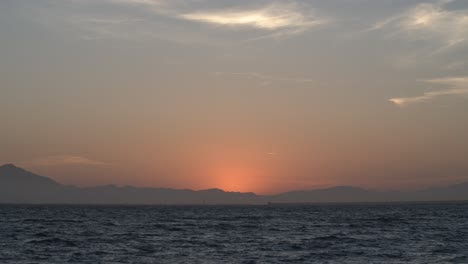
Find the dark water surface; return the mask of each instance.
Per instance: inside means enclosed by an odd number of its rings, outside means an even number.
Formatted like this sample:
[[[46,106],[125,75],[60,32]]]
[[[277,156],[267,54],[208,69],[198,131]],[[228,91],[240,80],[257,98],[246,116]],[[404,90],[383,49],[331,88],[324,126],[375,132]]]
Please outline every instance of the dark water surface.
[[[335,205],[279,206],[26,206],[0,205],[0,263],[468,263],[468,203],[421,203],[417,204],[357,204]]]

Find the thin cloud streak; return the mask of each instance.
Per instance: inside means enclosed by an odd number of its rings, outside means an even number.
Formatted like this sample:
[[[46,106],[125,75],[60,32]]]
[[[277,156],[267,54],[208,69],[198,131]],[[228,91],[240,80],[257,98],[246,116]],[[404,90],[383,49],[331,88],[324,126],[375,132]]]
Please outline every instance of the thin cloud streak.
[[[249,10],[227,10],[209,11],[193,12],[180,15],[183,19],[223,26],[238,27],[247,27],[265,30],[275,30],[287,28],[302,29],[304,30],[312,26],[324,23],[324,21],[301,12],[296,4],[271,4],[269,6],[257,9]]]
[[[75,165],[98,166],[103,166],[110,165],[110,164],[105,162],[89,159],[85,157],[73,155],[60,155],[56,156],[52,156],[40,158],[35,159],[31,161],[31,165],[48,167],[49,166],[63,166]]]
[[[314,80],[313,79],[293,78],[278,78],[254,72],[213,72],[211,73],[218,76],[223,75],[227,75],[236,77],[240,77],[259,80],[260,81],[262,85],[268,85],[272,82],[277,81],[289,82],[304,83],[314,82]]]
[[[91,40],[105,38],[136,40],[143,35],[142,30],[134,30],[131,33],[129,29],[133,29],[136,28],[137,23],[142,23],[146,20],[142,19],[129,17],[97,17],[77,16],[68,18],[70,24],[74,25],[77,28],[85,32],[82,37],[84,39]]]
[[[144,20],[142,19],[130,19],[126,18],[122,19],[114,19],[96,18],[90,18],[88,19],[83,19],[84,22],[86,22],[100,24],[129,24],[133,22],[139,22]]]
[[[141,5],[148,5],[146,6],[156,7],[161,6],[166,4],[166,1],[162,0],[108,0],[109,2],[114,3],[120,4]]]
[[[425,80],[425,82],[435,84],[439,84],[444,85],[451,86],[451,88],[443,90],[433,91],[429,91],[420,96],[410,97],[392,98],[388,100],[398,106],[403,107],[418,103],[422,103],[431,101],[438,97],[443,96],[459,96],[468,95],[468,77],[453,77],[451,78],[444,78],[428,80]]]
[[[268,32],[268,34],[246,40],[248,41],[269,38],[280,38],[300,34],[316,26],[326,24],[331,20],[312,15],[314,10],[308,5],[300,5],[293,1],[287,3],[281,2],[274,2],[265,6],[254,8],[250,8],[241,5],[217,10],[208,10],[201,7],[199,9],[185,10],[189,1],[142,0],[107,0],[107,4],[125,6],[138,8],[155,16],[163,17],[185,21],[192,23],[202,23],[230,29],[254,29]],[[91,36],[86,37],[91,39],[105,37],[126,38],[146,36],[155,36],[151,33],[150,20],[148,25],[141,23],[144,20],[136,18],[130,18],[126,19],[107,17],[102,18],[97,16],[83,21],[75,22],[79,27],[91,32]],[[119,27],[119,23],[128,25],[137,24],[131,30]],[[140,28],[144,28],[147,32],[143,32]],[[93,2],[87,2],[84,4],[93,4]],[[157,38],[164,38],[164,36],[160,36]]]

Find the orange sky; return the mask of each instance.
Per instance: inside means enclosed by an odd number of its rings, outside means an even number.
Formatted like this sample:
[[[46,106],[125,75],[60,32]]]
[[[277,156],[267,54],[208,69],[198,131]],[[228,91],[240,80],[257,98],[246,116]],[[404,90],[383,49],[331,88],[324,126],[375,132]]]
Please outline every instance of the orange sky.
[[[198,189],[219,188],[227,190],[269,193],[336,185],[351,185],[384,189],[403,189],[468,181],[468,73],[468,1],[367,1],[357,4],[352,1],[246,1],[167,1],[45,1],[0,1],[0,127],[0,163],[13,163],[68,184],[87,186],[108,184]]]

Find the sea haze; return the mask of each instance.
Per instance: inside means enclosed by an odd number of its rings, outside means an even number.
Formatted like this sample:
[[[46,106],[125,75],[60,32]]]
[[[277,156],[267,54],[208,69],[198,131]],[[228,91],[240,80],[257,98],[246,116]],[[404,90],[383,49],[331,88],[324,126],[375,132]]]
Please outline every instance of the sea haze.
[[[292,191],[275,195],[258,195],[254,193],[226,192],[219,189],[211,189],[198,191],[161,188],[155,188],[119,187],[111,185],[86,188],[62,185],[46,177],[40,176],[10,164],[0,166],[0,203],[19,204],[151,204],[167,204],[213,204],[259,204],[308,203],[372,202],[421,201],[457,201],[468,200],[468,183],[464,183],[426,189],[410,192],[399,192],[395,191],[389,192],[375,191],[349,186],[342,186],[320,189],[301,191]]]

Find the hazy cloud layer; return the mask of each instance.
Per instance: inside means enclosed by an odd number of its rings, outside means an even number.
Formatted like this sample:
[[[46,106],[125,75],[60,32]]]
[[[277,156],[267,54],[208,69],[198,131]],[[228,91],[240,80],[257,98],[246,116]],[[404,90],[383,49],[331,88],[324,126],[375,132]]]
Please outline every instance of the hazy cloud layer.
[[[444,78],[428,80],[425,81],[426,83],[437,84],[448,86],[451,88],[426,92],[420,96],[411,97],[393,98],[389,100],[391,102],[399,106],[405,106],[417,103],[421,103],[426,102],[433,100],[438,97],[443,96],[453,96],[468,95],[468,77],[460,77],[456,78]]]
[[[416,40],[424,40],[437,43],[438,48],[432,52],[439,52],[445,49],[461,44],[465,44],[468,37],[468,9],[454,10],[447,9],[447,4],[455,1],[449,0],[441,0],[435,2],[421,3],[402,13],[378,22],[370,30],[375,30],[394,29],[398,35],[406,38]]]
[[[31,161],[31,165],[40,166],[60,166],[77,165],[98,166],[102,166],[109,165],[108,163],[100,161],[89,159],[85,157],[73,155],[60,155],[56,156],[53,156],[38,158]]]
[[[273,82],[288,82],[305,83],[309,83],[314,81],[315,80],[304,78],[289,78],[275,77],[262,74],[254,72],[211,72],[216,76],[228,76],[245,78],[252,79],[259,81],[262,85],[268,85],[272,83]]]

